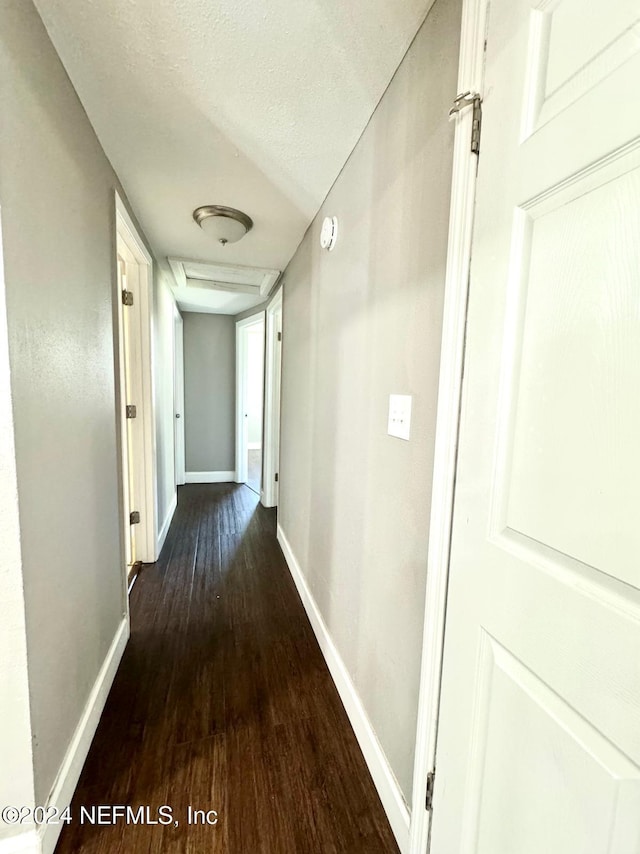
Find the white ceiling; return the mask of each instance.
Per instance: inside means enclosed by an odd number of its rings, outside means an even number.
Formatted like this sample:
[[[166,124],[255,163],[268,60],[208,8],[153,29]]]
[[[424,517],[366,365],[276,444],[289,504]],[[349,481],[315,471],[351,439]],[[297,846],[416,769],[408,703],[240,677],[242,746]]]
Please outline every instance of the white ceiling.
[[[102,144],[157,255],[283,270],[361,133],[433,0],[107,0],[34,0]],[[238,207],[254,219],[254,229],[239,243],[222,247],[212,242],[192,219],[192,210],[205,203]]]

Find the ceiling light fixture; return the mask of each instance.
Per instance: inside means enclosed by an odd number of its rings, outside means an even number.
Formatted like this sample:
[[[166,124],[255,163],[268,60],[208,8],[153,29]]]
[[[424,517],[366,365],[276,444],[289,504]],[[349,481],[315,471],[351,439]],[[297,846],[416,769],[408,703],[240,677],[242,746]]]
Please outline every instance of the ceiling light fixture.
[[[197,208],[193,213],[193,218],[203,231],[224,246],[228,243],[234,243],[240,240],[254,226],[251,218],[241,211],[230,207],[215,205],[206,205]]]

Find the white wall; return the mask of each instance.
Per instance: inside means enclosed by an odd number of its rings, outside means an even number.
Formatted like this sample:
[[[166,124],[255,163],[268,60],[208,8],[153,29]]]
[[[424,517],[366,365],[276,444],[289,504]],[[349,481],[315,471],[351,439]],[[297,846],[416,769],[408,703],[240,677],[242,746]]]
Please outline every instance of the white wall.
[[[36,803],[45,804],[125,612],[120,514],[119,461],[116,444],[114,345],[117,287],[115,264],[115,189],[124,194],[30,0],[3,0],[0,6],[0,191],[3,220],[8,335],[14,415],[15,443]],[[19,583],[14,569],[13,583],[15,641],[20,631]],[[19,727],[15,727],[16,739],[24,738]]]
[[[257,326],[250,328],[248,332],[247,351],[247,404],[248,426],[248,441],[250,445],[261,445],[263,429],[263,396],[264,374],[264,321]]]
[[[0,230],[0,614],[0,695],[2,699],[0,721],[0,805],[34,805],[33,767],[27,664],[26,634],[17,493],[17,486],[6,317],[1,235]],[[0,839],[16,835],[23,829],[0,821]]]
[[[454,128],[446,120],[455,93],[461,11],[460,0],[437,1],[362,137],[284,275],[282,422],[279,522],[406,799],[410,800],[415,745],[437,392]],[[413,394],[412,434],[409,443],[386,435],[389,393]],[[339,239],[332,253],[319,249],[320,226],[325,215],[339,217]]]

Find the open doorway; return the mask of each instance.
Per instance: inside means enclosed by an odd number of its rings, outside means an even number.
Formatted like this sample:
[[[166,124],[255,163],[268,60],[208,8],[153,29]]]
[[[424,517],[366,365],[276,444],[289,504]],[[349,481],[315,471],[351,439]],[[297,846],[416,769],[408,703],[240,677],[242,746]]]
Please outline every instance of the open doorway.
[[[265,334],[265,314],[261,313],[236,323],[237,408],[236,433],[236,480],[240,483],[244,483],[260,496],[262,485],[263,451],[264,360]]]

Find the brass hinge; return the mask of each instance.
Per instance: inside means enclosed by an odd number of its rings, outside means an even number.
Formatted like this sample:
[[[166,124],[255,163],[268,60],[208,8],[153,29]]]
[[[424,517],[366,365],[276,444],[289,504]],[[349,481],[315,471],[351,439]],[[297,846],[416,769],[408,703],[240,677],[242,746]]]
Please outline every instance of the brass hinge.
[[[126,419],[135,419],[137,416],[137,410],[136,405],[126,405]]]
[[[431,812],[433,807],[433,799],[435,779],[435,770],[428,773],[427,778],[426,794],[425,807],[427,811]]]
[[[471,141],[471,149],[472,153],[479,154],[482,117],[482,100],[479,94],[470,92],[466,92],[457,96],[454,100],[454,105],[449,112],[449,119],[468,107],[473,107],[473,112],[472,132]]]
[[[277,473],[275,473],[275,478],[274,476],[275,482],[277,482],[279,481],[279,474]]]
[[[279,331],[277,335],[277,339],[280,343],[282,340],[282,332]]]
[[[133,306],[134,302],[134,297],[133,292],[123,289],[122,292],[122,301],[123,305],[128,306]]]
[[[129,518],[130,522],[131,525],[140,523],[140,512],[138,511],[132,511],[130,514]]]

